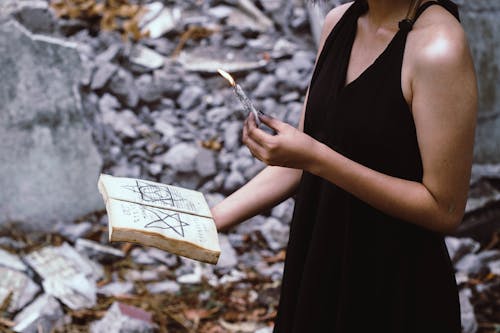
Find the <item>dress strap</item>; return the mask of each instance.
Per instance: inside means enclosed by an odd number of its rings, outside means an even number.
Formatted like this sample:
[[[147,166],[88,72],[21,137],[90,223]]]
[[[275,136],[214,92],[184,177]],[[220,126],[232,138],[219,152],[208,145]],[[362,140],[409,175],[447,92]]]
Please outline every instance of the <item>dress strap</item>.
[[[434,0],[423,3],[418,9],[412,19],[408,18],[404,19],[399,22],[399,29],[408,32],[412,29],[413,25],[423,12],[428,8],[433,5],[440,5],[450,12],[456,19],[460,21],[458,9],[457,5],[453,2],[449,0]]]

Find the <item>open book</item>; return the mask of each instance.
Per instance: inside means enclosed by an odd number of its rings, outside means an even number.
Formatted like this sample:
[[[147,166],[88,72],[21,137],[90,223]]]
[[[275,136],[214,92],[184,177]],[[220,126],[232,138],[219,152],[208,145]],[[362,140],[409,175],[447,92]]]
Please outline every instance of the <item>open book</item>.
[[[145,180],[101,174],[98,181],[98,188],[105,202],[108,216],[109,234],[109,241],[126,241],[159,248],[172,253],[212,264],[217,263],[220,251],[216,226],[205,198],[201,192],[183,188]]]

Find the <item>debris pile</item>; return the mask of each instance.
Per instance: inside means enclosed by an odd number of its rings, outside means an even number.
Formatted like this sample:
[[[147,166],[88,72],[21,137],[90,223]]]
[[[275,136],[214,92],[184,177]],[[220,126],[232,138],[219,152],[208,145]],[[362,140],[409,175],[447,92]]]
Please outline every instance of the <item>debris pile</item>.
[[[104,163],[102,173],[145,179],[201,190],[212,206],[249,180],[264,167],[241,143],[241,131],[246,114],[226,81],[217,74],[218,67],[231,73],[261,111],[297,126],[316,55],[312,32],[317,30],[318,10],[300,1],[257,1],[241,0],[207,1],[51,1],[41,0],[11,7],[12,16],[34,33],[44,33],[76,43],[87,72],[81,79],[80,92],[84,113]],[[22,234],[6,227],[0,237],[0,329],[18,332],[50,331],[61,332],[123,332],[125,328],[140,332],[271,332],[277,306],[289,228],[294,201],[289,199],[271,210],[242,224],[220,237],[222,254],[218,264],[213,266],[174,256],[159,250],[125,243],[108,244],[106,212],[100,211],[80,218],[73,224],[57,224],[52,234]],[[471,232],[474,218],[500,221],[498,209],[500,169],[486,168],[477,167],[471,186],[473,190],[461,234],[446,240],[459,285],[464,332],[495,332],[500,326],[500,234],[492,230],[478,238]],[[118,29],[102,29],[102,21],[109,20],[106,5],[113,6]],[[73,12],[62,5],[70,3],[79,4],[80,12]],[[86,4],[96,12],[94,16],[80,10]],[[134,28],[124,29],[126,20],[134,21]],[[119,6],[128,6],[131,12],[119,13]],[[35,9],[39,17],[38,21],[29,19]],[[62,17],[56,18],[54,8]]]

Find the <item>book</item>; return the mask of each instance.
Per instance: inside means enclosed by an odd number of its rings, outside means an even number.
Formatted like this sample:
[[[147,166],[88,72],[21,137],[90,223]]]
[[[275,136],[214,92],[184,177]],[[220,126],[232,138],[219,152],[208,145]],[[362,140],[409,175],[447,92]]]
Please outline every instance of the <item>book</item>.
[[[102,196],[106,206],[106,211],[108,215],[109,242],[124,241],[158,248],[168,252],[200,261],[213,264],[217,263],[220,253],[217,229],[208,204],[203,194],[198,191],[141,179],[114,176],[106,174],[100,174],[98,181],[98,189]]]

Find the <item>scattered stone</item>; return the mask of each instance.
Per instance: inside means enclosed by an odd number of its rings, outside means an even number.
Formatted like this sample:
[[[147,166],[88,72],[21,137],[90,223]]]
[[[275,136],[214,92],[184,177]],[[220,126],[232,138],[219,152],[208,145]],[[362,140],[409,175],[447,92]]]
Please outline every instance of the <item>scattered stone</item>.
[[[108,82],[113,75],[117,72],[118,68],[118,66],[114,64],[110,63],[103,63],[102,65],[97,68],[92,77],[91,84],[91,89],[96,90],[102,89]]]
[[[238,261],[237,253],[231,244],[228,238],[225,234],[219,234],[219,243],[221,250],[221,254],[217,263],[216,267],[223,269],[232,268],[237,265]]]
[[[117,281],[119,282],[113,282],[108,284],[101,287],[97,290],[98,294],[100,294],[108,296],[108,297],[129,294],[133,292],[135,287],[134,286],[133,282],[127,281],[123,282]]]
[[[164,293],[175,294],[179,293],[181,289],[178,283],[174,281],[161,281],[163,282],[150,283],[146,286],[149,292],[152,294]]]
[[[135,247],[130,253],[132,260],[136,263],[144,265],[148,265],[156,263],[156,260],[150,256],[148,252],[144,249],[139,247]]]
[[[7,297],[11,297],[7,310],[10,312],[16,312],[26,306],[35,296],[40,291],[40,287],[26,275],[19,271],[4,267],[0,267],[0,276],[2,277],[0,280],[0,304],[4,304]]]
[[[42,284],[46,293],[57,298],[70,308],[75,310],[92,307],[96,304],[96,281],[104,276],[102,267],[83,256],[67,243],[63,243],[60,247],[49,246],[33,252],[24,257],[25,262],[43,279]]]
[[[197,104],[200,102],[201,98],[205,93],[204,89],[198,86],[187,86],[182,92],[178,98],[177,101],[182,110],[188,110],[192,108]]]
[[[27,267],[26,266],[20,259],[17,255],[13,254],[10,253],[0,248],[0,266],[20,271],[26,271]]]
[[[445,238],[445,241],[450,258],[455,263],[465,255],[471,253],[476,253],[480,248],[480,244],[471,238],[457,238],[449,236]]]
[[[481,261],[479,259],[477,255],[470,253],[464,256],[458,261],[455,264],[455,270],[464,272],[469,275],[476,275],[478,274],[485,269],[485,267]]]
[[[59,224],[55,229],[58,233],[65,237],[72,242],[75,242],[79,238],[86,236],[92,229],[92,223],[88,221],[82,221],[84,222],[68,224],[64,223]]]
[[[268,62],[267,60],[250,61],[234,61],[222,59],[218,59],[190,54],[186,52],[182,52],[176,60],[188,71],[207,73],[217,73],[217,70],[221,68],[230,73],[239,72],[244,72],[258,69],[266,66]]]
[[[162,97],[162,91],[161,87],[157,86],[153,80],[152,76],[148,74],[144,74],[139,76],[135,82],[139,95],[142,100],[147,103],[151,103],[159,101]]]
[[[135,88],[134,78],[132,74],[123,68],[119,68],[115,75],[111,79],[108,85],[110,91],[117,97],[127,106],[132,108],[136,107],[139,101],[139,96],[136,86]]]
[[[150,70],[154,70],[160,68],[164,65],[164,57],[160,54],[153,50],[140,44],[136,44],[132,49],[129,58],[130,62],[134,64],[138,65]]]
[[[0,153],[3,161],[0,165],[0,174],[9,176],[0,178],[0,225],[8,221],[17,221],[22,228],[50,231],[56,221],[71,222],[81,216],[103,208],[103,202],[100,198],[94,181],[100,172],[102,165],[101,157],[92,139],[91,129],[86,126],[86,119],[82,116],[81,97],[78,92],[79,78],[84,72],[83,65],[75,44],[54,38],[31,34],[16,21],[10,20],[0,24],[0,58],[0,76],[6,78],[0,87]]]
[[[75,246],[76,250],[81,253],[92,259],[100,262],[107,263],[113,262],[121,259],[125,257],[125,254],[121,250],[108,246],[102,245],[99,243],[86,239],[81,238],[76,240]]]
[[[276,251],[285,248],[288,242],[289,232],[289,226],[282,223],[277,219],[273,217],[269,217],[266,221],[260,228],[260,232],[266,241],[268,245],[271,250]]]
[[[157,327],[152,321],[152,314],[136,307],[118,302],[114,302],[108,310],[105,316],[100,320],[91,324],[90,329],[90,333],[125,333],[129,332],[146,333],[154,333]]]
[[[163,160],[164,164],[170,166],[173,170],[181,172],[190,172],[195,171],[196,167],[196,158],[199,152],[199,148],[192,144],[182,142],[174,146],[164,155]]]
[[[147,249],[147,252],[150,257],[155,259],[156,261],[164,264],[168,267],[173,267],[177,265],[178,261],[178,257],[175,255],[156,248],[151,247]]]
[[[273,208],[271,212],[272,216],[278,219],[283,223],[288,224],[291,222],[293,215],[295,201],[293,198],[289,198]]]
[[[474,333],[478,331],[478,326],[473,307],[470,301],[472,294],[471,290],[467,288],[460,290],[459,294],[461,313],[462,333]]]
[[[234,191],[244,185],[246,181],[242,174],[237,170],[233,170],[227,177],[224,182],[223,190],[227,193],[230,193]]]
[[[196,157],[195,164],[196,171],[200,176],[204,178],[212,176],[217,173],[217,167],[215,157],[213,152],[206,149],[200,149]]]
[[[62,308],[58,301],[53,297],[47,294],[42,294],[34,301],[13,318],[16,324],[13,328],[14,332],[25,333],[51,332],[56,324],[64,315]]]
[[[142,33],[148,33],[148,37],[153,39],[158,38],[162,36],[166,33],[173,29],[178,23],[181,17],[181,10],[177,7],[172,9],[168,8],[162,9],[158,15],[142,27]]]

